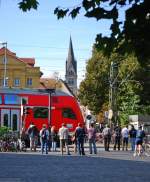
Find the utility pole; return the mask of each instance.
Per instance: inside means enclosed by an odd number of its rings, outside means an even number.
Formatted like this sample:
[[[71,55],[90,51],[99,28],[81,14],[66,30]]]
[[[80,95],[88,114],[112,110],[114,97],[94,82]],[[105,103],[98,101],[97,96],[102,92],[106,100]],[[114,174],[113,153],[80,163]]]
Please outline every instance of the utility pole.
[[[116,124],[117,120],[117,85],[118,69],[118,64],[117,64],[112,61],[110,66],[109,85],[110,83],[109,88],[109,115],[108,117],[110,126],[112,126],[112,118],[114,118],[114,121]]]
[[[4,51],[4,74],[3,83],[3,87],[6,87],[6,71],[7,67],[6,69],[7,63],[7,42],[0,42],[1,45],[4,46],[5,50]]]

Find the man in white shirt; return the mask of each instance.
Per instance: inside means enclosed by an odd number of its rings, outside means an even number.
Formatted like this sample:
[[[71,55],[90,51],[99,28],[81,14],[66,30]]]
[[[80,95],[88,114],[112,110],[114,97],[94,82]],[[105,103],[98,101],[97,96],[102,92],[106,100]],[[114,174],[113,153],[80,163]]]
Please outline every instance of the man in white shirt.
[[[122,130],[121,132],[123,141],[123,145],[122,149],[123,151],[125,146],[126,148],[126,152],[128,149],[128,139],[129,133],[128,126],[125,126]]]
[[[61,129],[60,127],[59,132],[60,146],[61,153],[63,156],[63,147],[65,146],[66,147],[66,151],[69,156],[70,154],[68,145],[68,141],[69,131],[67,127],[66,128],[64,123],[63,122]]]

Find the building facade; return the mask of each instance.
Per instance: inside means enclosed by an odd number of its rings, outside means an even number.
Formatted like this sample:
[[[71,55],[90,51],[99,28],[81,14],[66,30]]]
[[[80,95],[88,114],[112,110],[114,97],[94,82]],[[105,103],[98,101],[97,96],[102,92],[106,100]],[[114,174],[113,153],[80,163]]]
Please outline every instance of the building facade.
[[[67,84],[75,96],[76,94],[77,96],[77,61],[75,60],[73,48],[71,37],[70,38],[69,49],[68,53],[68,57],[66,61],[66,69],[65,80]]]
[[[35,61],[35,59],[33,58],[21,58],[17,57],[15,53],[12,52],[4,47],[0,49],[0,88],[4,87],[8,87],[27,88],[38,88],[40,83],[40,78],[42,74],[40,70],[40,67],[34,67]]]

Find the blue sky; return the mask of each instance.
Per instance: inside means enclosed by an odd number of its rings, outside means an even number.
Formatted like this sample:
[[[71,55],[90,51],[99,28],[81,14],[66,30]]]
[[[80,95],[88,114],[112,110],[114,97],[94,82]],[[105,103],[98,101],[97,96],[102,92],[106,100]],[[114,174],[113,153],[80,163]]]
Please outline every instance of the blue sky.
[[[39,0],[40,5],[37,11],[33,10],[26,13],[22,12],[17,6],[18,0],[0,0],[0,26],[1,24],[0,33],[0,41],[8,43],[8,49],[16,53],[18,57],[34,57],[36,61],[36,66],[40,66],[41,70],[44,74],[44,76],[51,76],[55,72],[59,72],[59,76],[64,80],[65,70],[65,62],[68,54],[69,40],[71,35],[73,43],[74,52],[78,67],[78,86],[83,77],[85,70],[86,62],[91,56],[92,46],[95,40],[96,34],[101,33],[105,35],[109,34],[109,21],[101,21],[97,22],[96,19],[90,19],[83,17],[83,13],[73,21],[70,17],[65,18],[61,20],[57,20],[57,17],[53,13],[55,7],[59,6],[67,7],[71,7],[80,3],[80,0],[66,0],[62,1],[58,0],[53,1],[47,0]]]

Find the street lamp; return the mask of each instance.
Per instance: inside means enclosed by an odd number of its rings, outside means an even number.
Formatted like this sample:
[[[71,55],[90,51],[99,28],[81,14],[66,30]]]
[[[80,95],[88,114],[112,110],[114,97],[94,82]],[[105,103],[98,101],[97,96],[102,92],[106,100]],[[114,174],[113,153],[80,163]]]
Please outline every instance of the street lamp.
[[[52,107],[52,103],[51,98],[52,100],[52,95],[55,91],[55,89],[46,89],[46,91],[47,91],[49,95],[47,96],[49,96],[48,109],[49,113],[48,111],[48,126],[51,126],[52,122],[51,124],[52,116],[52,111],[51,113]]]
[[[6,72],[7,58],[7,42],[0,42],[1,45],[5,47],[4,58],[4,74],[3,83],[3,87],[6,87]]]

